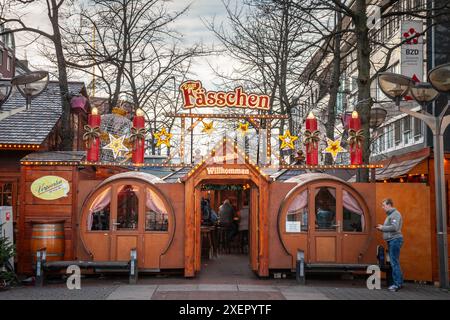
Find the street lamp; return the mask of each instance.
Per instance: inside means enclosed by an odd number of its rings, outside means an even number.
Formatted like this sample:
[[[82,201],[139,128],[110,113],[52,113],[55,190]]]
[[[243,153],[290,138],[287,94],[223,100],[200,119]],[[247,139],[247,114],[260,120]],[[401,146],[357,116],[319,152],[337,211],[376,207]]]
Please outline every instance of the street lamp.
[[[378,107],[372,107],[370,111],[370,117],[369,126],[371,129],[375,129],[381,126],[381,124],[383,124],[385,120],[387,115],[387,111],[385,109]]]
[[[448,63],[439,66],[430,71],[428,75],[428,78],[431,83],[435,89],[441,92],[446,93],[450,93],[450,63]]]
[[[11,79],[0,79],[0,111],[2,106],[5,102],[6,102],[12,90],[12,88]]]
[[[378,79],[379,84],[380,88],[387,97],[395,101],[396,105],[399,106],[402,98],[408,93],[409,89],[414,83],[412,79],[408,77],[401,75],[393,73],[384,72],[379,74]]]
[[[422,106],[422,110],[426,110],[426,105],[431,102],[435,100],[439,95],[439,92],[433,88],[433,86],[429,83],[425,83],[421,82],[416,84],[410,88],[411,93],[414,99],[415,100]]]
[[[439,264],[439,280],[441,288],[448,288],[449,284],[448,269],[447,232],[445,190],[443,135],[450,122],[450,115],[445,115],[449,105],[443,108],[439,115],[428,113],[425,109],[426,104],[431,102],[436,99],[440,92],[450,93],[450,64],[437,67],[430,71],[428,78],[431,82],[431,85],[427,83],[414,84],[413,80],[405,76],[389,73],[380,73],[378,80],[381,90],[389,97],[394,100],[401,111],[425,122],[431,130],[433,134],[434,165],[435,173],[437,237]],[[401,98],[405,95],[410,90],[413,97],[422,107],[421,112],[413,111],[400,105]],[[406,85],[409,87],[404,91]]]
[[[48,82],[48,72],[44,71],[36,71],[28,73],[22,75],[18,75],[11,80],[11,83],[17,87],[19,91],[26,99],[26,109],[28,110],[31,104],[31,99],[37,96],[44,91],[47,86]]]

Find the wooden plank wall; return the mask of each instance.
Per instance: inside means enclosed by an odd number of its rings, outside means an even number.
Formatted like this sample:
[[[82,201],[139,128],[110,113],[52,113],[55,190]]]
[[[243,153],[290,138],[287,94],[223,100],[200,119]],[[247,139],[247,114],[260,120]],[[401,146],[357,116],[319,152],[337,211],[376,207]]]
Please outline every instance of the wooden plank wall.
[[[391,198],[395,206],[403,216],[403,226],[402,231],[404,238],[404,242],[400,256],[400,261],[404,275],[406,280],[415,280],[432,281],[432,247],[433,232],[430,232],[432,222],[431,220],[430,201],[430,188],[424,184],[416,183],[376,183],[376,224],[382,224],[387,216],[381,207],[382,199]],[[386,247],[386,243],[382,239],[381,233],[377,232],[374,242],[382,244]]]
[[[76,247],[77,239],[76,231],[72,226],[72,222],[76,220],[74,207],[76,203],[76,193],[78,181],[78,174],[76,167],[68,166],[22,166],[21,171],[20,194],[20,209],[21,215],[19,221],[18,244],[18,272],[28,274],[33,272],[32,265],[31,239],[32,229],[32,221],[39,221],[64,220],[65,238],[65,252],[64,259],[69,260],[74,259],[74,248]],[[55,200],[45,200],[37,198],[32,194],[30,189],[32,182],[41,177],[47,175],[55,175],[64,178],[69,182],[70,190],[67,197],[62,198]]]

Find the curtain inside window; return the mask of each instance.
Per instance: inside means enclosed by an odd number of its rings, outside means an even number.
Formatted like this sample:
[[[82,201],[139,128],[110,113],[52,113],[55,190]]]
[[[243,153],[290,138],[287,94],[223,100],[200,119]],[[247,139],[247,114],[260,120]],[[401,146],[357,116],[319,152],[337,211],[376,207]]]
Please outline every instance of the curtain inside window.
[[[343,202],[344,208],[345,208],[350,211],[361,216],[361,223],[362,229],[363,231],[365,227],[365,223],[363,211],[360,206],[356,199],[347,191],[343,189]]]
[[[153,191],[149,188],[147,188],[146,191],[146,205],[147,209],[149,209],[155,212],[163,214],[167,214],[164,203],[160,197]]]
[[[298,212],[298,210],[302,209],[307,206],[308,200],[307,194],[308,196],[307,190],[305,190],[295,197],[295,198],[292,202],[288,210],[288,213],[292,211],[294,212]]]
[[[89,213],[87,221],[88,225],[88,231],[92,230],[93,218],[93,213],[102,210],[110,204],[111,200],[111,187],[109,187],[101,193],[97,197],[94,201],[89,209]]]

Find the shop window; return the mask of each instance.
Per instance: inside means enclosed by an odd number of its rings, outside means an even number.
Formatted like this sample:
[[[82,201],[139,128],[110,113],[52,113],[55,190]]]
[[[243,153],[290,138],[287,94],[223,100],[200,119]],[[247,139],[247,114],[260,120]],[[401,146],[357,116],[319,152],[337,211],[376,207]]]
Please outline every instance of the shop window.
[[[146,192],[146,200],[145,223],[145,231],[168,231],[168,214],[165,206],[162,200],[154,191],[147,187]]]
[[[417,141],[421,139],[422,135],[422,121],[420,119],[416,118],[414,118],[414,140]]]
[[[105,231],[110,229],[110,215],[111,209],[110,205],[111,201],[111,188],[107,188],[107,189],[103,191],[100,195],[98,195],[90,207],[89,211],[88,226],[88,231]]]
[[[364,213],[360,206],[358,202],[350,193],[343,189],[343,232],[362,232],[364,229]]]
[[[316,230],[327,231],[332,231],[336,230],[336,189],[328,187],[321,187],[316,190],[315,200],[315,204]]]
[[[137,186],[129,185],[125,185],[121,187],[117,194],[118,201],[117,206],[117,222],[114,223],[117,227],[118,230],[123,229],[138,229],[138,220],[139,202],[138,195],[139,189]]]
[[[2,183],[4,184],[0,184],[0,206],[12,206],[12,183]]]
[[[401,129],[401,125],[400,121],[396,121],[394,124],[394,133],[395,145],[397,146],[401,144],[402,140]]]
[[[411,117],[409,116],[405,116],[407,117],[403,118],[403,127],[404,143],[405,145],[410,143],[411,137]]]
[[[287,233],[293,233],[302,231],[307,232],[308,230],[308,194],[307,189],[296,196],[289,207],[286,217],[286,222],[285,229]]]

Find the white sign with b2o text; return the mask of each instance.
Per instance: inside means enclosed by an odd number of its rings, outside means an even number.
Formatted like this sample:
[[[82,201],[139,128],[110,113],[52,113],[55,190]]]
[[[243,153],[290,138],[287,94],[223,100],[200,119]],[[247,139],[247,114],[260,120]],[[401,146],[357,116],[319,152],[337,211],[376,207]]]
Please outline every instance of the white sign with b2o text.
[[[401,74],[408,77],[412,78],[414,81],[419,82],[423,81],[423,72],[424,68],[423,53],[423,22],[416,20],[408,21],[406,20],[401,22],[401,39],[402,43],[401,48]]]

